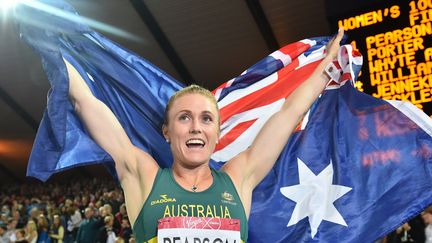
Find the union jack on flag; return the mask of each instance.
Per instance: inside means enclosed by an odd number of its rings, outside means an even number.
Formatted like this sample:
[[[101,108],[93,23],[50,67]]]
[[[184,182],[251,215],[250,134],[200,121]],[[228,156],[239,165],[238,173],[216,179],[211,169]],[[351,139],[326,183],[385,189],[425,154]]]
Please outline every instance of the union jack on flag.
[[[221,115],[221,137],[212,158],[217,161],[227,161],[240,152],[250,146],[254,138],[265,123],[274,113],[280,109],[287,96],[310,75],[321,60],[325,57],[326,45],[331,37],[317,37],[296,42],[283,47],[276,51],[245,71],[239,76],[221,85],[213,91],[218,103]],[[345,69],[342,69],[338,61],[333,62],[342,75],[339,80],[331,80],[326,89],[333,89],[350,80],[355,80],[355,76],[361,68],[362,58],[358,52],[352,50],[350,46],[344,46],[338,58]],[[307,120],[305,120],[300,128],[305,126]]]
[[[342,47],[334,64],[341,72],[340,78],[333,79],[305,116],[297,131],[291,137],[272,170],[254,191],[251,213],[249,219],[249,242],[372,242],[390,232],[432,203],[432,128],[430,118],[409,103],[377,99],[356,90],[352,85],[361,67],[361,56],[348,46]],[[172,160],[169,148],[160,131],[165,106],[170,96],[183,86],[168,75],[142,58],[123,48],[83,25],[26,7],[22,6],[16,10],[20,36],[40,54],[52,88],[49,97],[48,106],[40,125],[28,166],[28,175],[45,181],[55,172],[86,164],[103,163],[113,171],[112,158],[90,138],[77,118],[68,99],[68,80],[61,56],[66,56],[86,81],[96,97],[108,105],[118,118],[134,144],[151,154],[162,167],[168,167]],[[324,56],[328,36],[303,40],[286,46],[268,56],[237,77],[223,84],[214,91],[221,111],[221,139],[212,158],[211,165],[218,168],[226,161],[247,148],[267,119],[280,108],[285,98],[302,82],[306,79]],[[63,1],[49,1],[53,6],[76,14],[74,10]],[[53,25],[43,30],[22,18]]]

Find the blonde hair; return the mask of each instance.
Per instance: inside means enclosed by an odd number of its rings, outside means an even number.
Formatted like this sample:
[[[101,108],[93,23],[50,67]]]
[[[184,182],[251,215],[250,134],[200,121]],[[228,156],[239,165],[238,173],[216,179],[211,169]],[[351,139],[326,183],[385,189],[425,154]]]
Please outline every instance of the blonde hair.
[[[190,94],[198,94],[202,95],[207,98],[214,104],[216,109],[218,113],[217,116],[219,126],[220,124],[220,117],[218,105],[216,99],[212,93],[207,89],[195,84],[186,87],[178,91],[171,96],[166,106],[164,116],[164,120],[163,125],[167,126],[169,121],[169,119],[168,114],[175,100],[185,95]]]
[[[61,223],[61,219],[59,215],[57,214],[56,213],[53,217],[53,221],[51,226],[55,228],[59,228],[60,227],[62,222]],[[57,223],[56,221],[57,219]]]
[[[111,215],[108,215],[104,217],[104,223],[106,223],[110,222],[115,218]]]
[[[34,220],[29,220],[27,223],[27,224],[26,228],[31,232],[37,231],[37,226]]]
[[[40,214],[37,219],[37,228],[41,230],[41,229],[46,230],[48,230],[49,226],[48,220],[47,219],[44,214]]]

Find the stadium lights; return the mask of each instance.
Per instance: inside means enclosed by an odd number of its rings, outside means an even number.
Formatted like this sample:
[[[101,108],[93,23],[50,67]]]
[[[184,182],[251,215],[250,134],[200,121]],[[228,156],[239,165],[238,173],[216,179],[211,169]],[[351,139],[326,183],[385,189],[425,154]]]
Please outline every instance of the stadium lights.
[[[92,28],[102,30],[111,34],[119,36],[133,41],[140,42],[146,42],[143,39],[130,33],[118,28],[105,24],[105,23],[82,16],[80,16],[74,13],[66,11],[62,9],[39,1],[31,0],[0,0],[0,6],[11,8],[19,3],[38,10],[58,17],[63,19],[90,26]],[[26,16],[18,16],[22,18]]]
[[[20,0],[0,0],[0,8],[1,10],[6,11],[12,8],[17,4],[22,1]]]

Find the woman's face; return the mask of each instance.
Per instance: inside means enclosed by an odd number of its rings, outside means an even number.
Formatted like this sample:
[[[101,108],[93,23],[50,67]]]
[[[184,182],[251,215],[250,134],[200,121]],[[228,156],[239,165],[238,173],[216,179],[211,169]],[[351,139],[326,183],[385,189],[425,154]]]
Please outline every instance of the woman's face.
[[[125,215],[127,213],[126,208],[123,204],[119,209],[119,210],[122,215]]]
[[[26,227],[29,233],[30,232],[31,232],[35,230],[36,228],[36,224],[33,220],[29,220],[26,226]]]
[[[20,232],[19,230],[15,232],[16,238],[19,239],[23,238],[24,236],[21,231]]]
[[[56,216],[53,218],[53,223],[57,226],[61,225],[60,224],[60,217]]]
[[[432,224],[432,214],[430,213],[423,213],[422,216],[423,219],[426,224]]]
[[[217,142],[219,135],[218,112],[214,103],[206,97],[200,94],[193,93],[183,95],[175,100],[168,114],[168,125],[163,128],[165,138],[169,140],[170,145],[174,158],[174,162],[179,162],[189,167],[194,167],[208,162]]]

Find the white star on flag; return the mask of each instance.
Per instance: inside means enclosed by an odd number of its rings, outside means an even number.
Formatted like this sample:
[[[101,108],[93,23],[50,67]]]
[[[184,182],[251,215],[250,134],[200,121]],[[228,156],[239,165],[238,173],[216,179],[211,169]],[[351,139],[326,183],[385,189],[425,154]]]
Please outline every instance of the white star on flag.
[[[334,205],[333,202],[351,190],[353,188],[332,184],[333,176],[333,171],[332,160],[326,168],[317,175],[316,175],[305,165],[303,161],[298,158],[298,162],[299,184],[292,186],[284,187],[280,188],[281,193],[287,198],[296,202],[296,205],[287,226],[288,227],[298,223],[302,218],[308,217],[309,222],[311,229],[311,237],[313,239],[317,232],[320,224],[324,220],[345,226],[347,226],[345,221]]]

